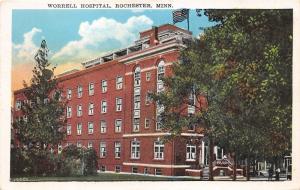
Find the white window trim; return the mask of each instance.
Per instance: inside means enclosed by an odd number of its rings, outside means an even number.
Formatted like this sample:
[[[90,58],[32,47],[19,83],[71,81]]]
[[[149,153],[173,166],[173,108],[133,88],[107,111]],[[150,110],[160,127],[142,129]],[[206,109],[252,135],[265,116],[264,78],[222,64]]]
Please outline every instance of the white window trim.
[[[72,116],[72,107],[71,106],[67,106],[67,118],[71,118]]]
[[[121,142],[117,141],[116,141],[114,145],[115,149],[115,158],[120,158],[121,156]],[[118,149],[116,148],[119,148],[119,151],[117,151]],[[118,145],[118,146],[115,145],[119,144]],[[117,155],[118,153],[119,155],[120,156]]]
[[[116,99],[116,111],[118,112],[122,111],[122,105],[123,103],[122,98],[118,97]],[[119,106],[117,105],[120,105],[120,108],[120,110],[119,108],[118,110]],[[120,102],[120,104],[119,104],[118,103],[119,100]]]
[[[82,85],[78,85],[77,88],[77,97],[80,98],[83,96],[83,86]]]
[[[100,158],[105,158],[107,155],[107,149],[106,142],[102,142],[104,141],[100,142],[100,148],[99,146],[100,150]]]
[[[71,135],[72,133],[72,129],[71,124],[67,124],[67,135]]]
[[[196,145],[187,144],[186,147],[186,161],[196,161],[196,151],[197,153]],[[193,152],[191,151],[192,149],[193,147],[195,150],[195,152]],[[187,151],[189,146],[190,149],[190,152]],[[188,158],[189,157],[191,158]]]
[[[94,91],[95,86],[93,82],[90,82],[88,88],[89,94],[90,96],[94,95],[94,93],[95,89]],[[93,88],[91,88],[92,85]]]
[[[102,93],[106,93],[108,89],[108,81],[106,80],[102,80],[101,83],[101,89]],[[106,83],[106,85],[103,84]]]
[[[89,103],[89,109],[88,107],[89,111],[88,109],[88,115],[94,115],[94,103]]]
[[[117,76],[116,79],[116,89],[119,90],[123,88],[123,77],[121,76]],[[118,79],[121,79],[121,81],[118,81]]]
[[[140,145],[140,141],[134,140],[135,141],[131,141],[131,148],[130,146],[131,150],[131,159],[140,159],[140,153],[141,155],[140,150],[141,152]],[[137,148],[139,148],[139,151],[137,151]]]
[[[88,134],[93,134],[94,130],[94,123],[92,122],[88,122]],[[90,130],[90,126],[91,124],[92,128]]]
[[[154,140],[154,145],[153,145],[154,147],[154,151],[153,149],[154,155],[154,159],[157,160],[164,160],[164,152],[165,146],[159,139],[155,141]],[[155,152],[155,149],[157,146],[159,151],[157,152]],[[163,149],[162,153],[161,150],[161,149]],[[160,158],[159,155],[162,155]],[[155,144],[158,143],[160,144]]]
[[[108,105],[107,107],[107,101],[106,100],[102,100],[101,103],[101,113],[107,113],[107,109]],[[106,105],[105,106],[105,110],[103,110],[104,106],[102,105],[104,105],[104,101]]]
[[[72,96],[72,90],[68,88],[67,91],[67,99],[70,100],[71,100]]]
[[[102,120],[100,121],[100,133],[106,133],[107,132],[107,124],[105,120]],[[105,126],[103,126],[105,124]],[[104,130],[101,130],[104,129]],[[103,125],[102,125],[103,124]]]
[[[82,105],[80,104],[81,105],[77,105],[77,116],[80,117],[82,116]],[[79,111],[79,106],[81,109]]]
[[[115,132],[118,133],[122,132],[122,119],[116,119],[115,122]],[[120,122],[120,127],[117,127],[117,122]],[[119,130],[116,129],[119,128]]]
[[[82,123],[77,123],[77,129],[76,127],[77,131],[77,135],[81,135],[82,133]],[[80,125],[80,130],[79,128]]]

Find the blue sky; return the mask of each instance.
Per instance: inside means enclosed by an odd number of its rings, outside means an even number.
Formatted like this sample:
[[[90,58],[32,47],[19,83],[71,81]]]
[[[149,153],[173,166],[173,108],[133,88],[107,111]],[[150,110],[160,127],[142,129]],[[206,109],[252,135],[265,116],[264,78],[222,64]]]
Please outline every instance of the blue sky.
[[[18,78],[14,76],[21,76],[17,73],[26,73],[29,75],[34,64],[33,57],[42,39],[46,39],[50,53],[49,60],[57,67],[57,74],[75,68],[81,69],[80,63],[87,60],[98,57],[112,50],[123,48],[131,44],[138,38],[139,32],[150,28],[155,25],[156,26],[168,23],[172,24],[172,10],[167,9],[161,10],[145,10],[137,9],[133,10],[119,9],[81,9],[65,10],[67,9],[53,10],[48,9],[46,10],[13,10],[12,15],[12,26],[13,57],[12,61],[13,65],[13,80],[18,82]],[[190,10],[190,29],[195,37],[200,33],[199,27],[206,27],[214,25],[214,23],[209,22],[206,16],[197,17],[195,10]],[[187,21],[180,22],[175,25],[187,29]],[[24,72],[27,68],[28,72]]]
[[[53,51],[57,51],[65,44],[69,41],[79,39],[78,28],[81,22],[88,21],[92,21],[102,17],[112,18],[120,22],[125,22],[129,17],[134,16],[144,15],[152,19],[154,25],[158,26],[167,23],[173,24],[172,17],[172,10],[144,10],[140,12],[134,12],[130,10],[118,10],[120,9],[106,10],[51,10],[13,10],[13,24],[12,29],[13,43],[17,44],[23,42],[23,34],[29,31],[34,27],[42,29],[43,32],[35,37],[34,42],[38,43],[43,35],[46,39],[50,47]],[[213,24],[204,16],[200,17],[196,16],[195,10],[190,10],[190,29],[193,33],[194,36],[200,33],[199,26],[212,26]],[[176,23],[177,26],[187,29],[186,21],[180,23]]]

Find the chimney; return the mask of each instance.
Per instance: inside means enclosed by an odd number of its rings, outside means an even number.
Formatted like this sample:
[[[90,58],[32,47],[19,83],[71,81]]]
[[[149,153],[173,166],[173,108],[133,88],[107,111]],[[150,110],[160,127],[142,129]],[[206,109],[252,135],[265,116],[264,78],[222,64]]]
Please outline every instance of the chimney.
[[[150,38],[150,46],[153,46],[158,44],[159,43],[158,36],[158,27],[157,26],[153,26],[151,31]]]

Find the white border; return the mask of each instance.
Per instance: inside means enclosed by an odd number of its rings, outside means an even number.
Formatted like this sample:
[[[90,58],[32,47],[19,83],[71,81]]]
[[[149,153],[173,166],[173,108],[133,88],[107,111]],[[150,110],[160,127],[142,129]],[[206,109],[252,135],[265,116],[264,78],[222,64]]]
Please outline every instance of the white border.
[[[175,9],[183,7],[188,8],[294,8],[294,18],[293,69],[293,153],[293,181],[277,182],[272,183],[268,182],[209,182],[205,181],[195,182],[51,182],[31,183],[9,182],[9,158],[10,144],[9,140],[10,134],[10,120],[11,86],[11,51],[12,47],[11,38],[12,19],[11,17],[12,9],[47,9],[47,2],[55,3],[70,3],[74,2],[79,3],[91,3],[94,1],[88,0],[75,1],[73,0],[56,0],[52,1],[48,0],[27,0],[26,2],[21,0],[0,0],[0,53],[0,119],[1,123],[0,132],[0,140],[1,144],[0,149],[1,160],[0,165],[0,189],[39,189],[50,190],[63,188],[64,190],[71,189],[85,189],[90,188],[113,189],[128,189],[132,190],[149,189],[197,189],[210,189],[214,188],[229,189],[253,189],[259,187],[259,189],[300,189],[300,162],[299,148],[300,136],[300,117],[298,116],[300,107],[299,96],[300,92],[299,77],[300,70],[299,37],[300,32],[299,28],[300,20],[300,1],[296,0],[270,0],[266,1],[256,0],[216,0],[212,2],[212,0],[159,0],[147,0],[153,4],[158,3],[172,3]],[[101,0],[101,3],[142,3],[138,0]],[[99,4],[99,1],[94,2]]]

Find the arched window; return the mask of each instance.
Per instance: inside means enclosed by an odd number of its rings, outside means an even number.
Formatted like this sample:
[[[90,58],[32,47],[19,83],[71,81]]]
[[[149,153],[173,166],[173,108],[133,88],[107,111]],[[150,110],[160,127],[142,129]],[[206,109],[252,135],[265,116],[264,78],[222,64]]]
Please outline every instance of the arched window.
[[[136,67],[134,71],[134,86],[140,86],[141,75],[141,71],[140,67]]]

